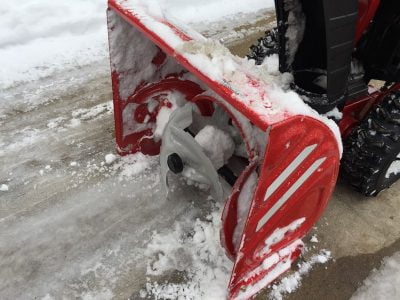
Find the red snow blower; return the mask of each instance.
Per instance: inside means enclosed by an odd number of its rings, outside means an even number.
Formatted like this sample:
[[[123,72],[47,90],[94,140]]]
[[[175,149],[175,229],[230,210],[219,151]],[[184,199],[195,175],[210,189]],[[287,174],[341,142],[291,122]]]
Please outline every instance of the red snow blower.
[[[301,240],[311,229],[323,212],[336,184],[343,141],[345,146],[341,173],[364,194],[375,195],[395,182],[400,176],[400,95],[399,89],[400,65],[400,2],[393,0],[340,0],[334,1],[276,0],[278,27],[270,31],[253,46],[247,59],[235,57],[220,43],[208,39],[163,11],[156,1],[134,0],[109,0],[108,20],[117,149],[121,155],[139,152],[150,155],[160,155],[162,184],[168,194],[168,174],[173,173],[199,185],[207,186],[215,200],[226,200],[222,217],[221,242],[234,265],[228,289],[228,299],[249,299],[288,269],[301,253],[303,246]],[[280,72],[269,72],[267,59],[278,56]],[[373,90],[368,84],[372,78],[386,82],[380,90]],[[224,196],[224,183],[232,186],[231,195]]]

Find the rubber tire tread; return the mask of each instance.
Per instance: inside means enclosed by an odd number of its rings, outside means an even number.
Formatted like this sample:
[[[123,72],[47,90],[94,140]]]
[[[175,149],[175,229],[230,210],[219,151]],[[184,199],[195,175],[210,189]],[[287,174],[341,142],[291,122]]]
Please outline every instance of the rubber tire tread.
[[[391,93],[385,97],[383,101],[372,110],[364,121],[357,127],[352,132],[344,142],[344,152],[341,164],[341,175],[347,181],[358,191],[367,196],[377,196],[381,191],[390,187],[390,185],[400,178],[400,174],[396,174],[395,178],[391,178],[393,182],[388,182],[385,178],[386,173],[390,165],[396,158],[400,151],[400,91],[396,91]]]
[[[250,60],[255,60],[256,65],[261,65],[264,61],[266,57],[279,53],[278,32],[278,28],[274,28],[265,32],[265,36],[258,39],[256,43],[250,47],[249,53],[246,57]]]

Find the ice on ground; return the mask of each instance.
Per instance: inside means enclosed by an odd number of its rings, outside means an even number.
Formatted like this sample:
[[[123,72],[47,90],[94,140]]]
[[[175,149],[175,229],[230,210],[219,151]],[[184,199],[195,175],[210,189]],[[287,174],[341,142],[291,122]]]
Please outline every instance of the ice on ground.
[[[0,189],[0,191],[5,192],[9,190],[9,186],[5,184],[1,184]]]
[[[400,299],[400,252],[398,252],[391,257],[385,258],[381,267],[379,270],[374,270],[364,282],[362,287],[360,287],[352,297],[351,300],[369,300],[384,299],[391,300]]]

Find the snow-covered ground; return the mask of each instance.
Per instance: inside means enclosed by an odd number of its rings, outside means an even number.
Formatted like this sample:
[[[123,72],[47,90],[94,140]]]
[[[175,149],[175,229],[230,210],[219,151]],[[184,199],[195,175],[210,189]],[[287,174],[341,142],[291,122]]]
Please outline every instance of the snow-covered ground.
[[[364,282],[363,286],[359,288],[357,292],[353,296],[350,300],[376,300],[380,299],[385,300],[391,300],[400,299],[400,252],[399,252],[390,257],[385,258],[381,267],[379,270],[374,270],[370,275]]]
[[[105,58],[107,53],[106,0],[81,0],[59,1],[40,0],[36,1],[22,0],[16,4],[10,0],[1,4],[0,35],[0,89],[8,88],[23,82],[39,79],[53,74],[58,71],[90,65]],[[202,24],[211,23],[240,14],[253,14],[273,5],[273,0],[254,0],[244,1],[216,0],[198,1],[176,0],[160,1],[166,9],[165,12],[175,16],[184,22]]]

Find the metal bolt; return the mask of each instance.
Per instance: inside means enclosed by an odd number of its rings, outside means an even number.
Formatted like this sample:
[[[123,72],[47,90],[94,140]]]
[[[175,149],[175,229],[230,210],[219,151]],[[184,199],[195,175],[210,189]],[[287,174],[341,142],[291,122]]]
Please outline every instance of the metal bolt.
[[[174,154],[169,155],[167,161],[168,166],[171,171],[176,174],[182,173],[184,166],[183,162],[181,158],[177,153],[172,153]]]

